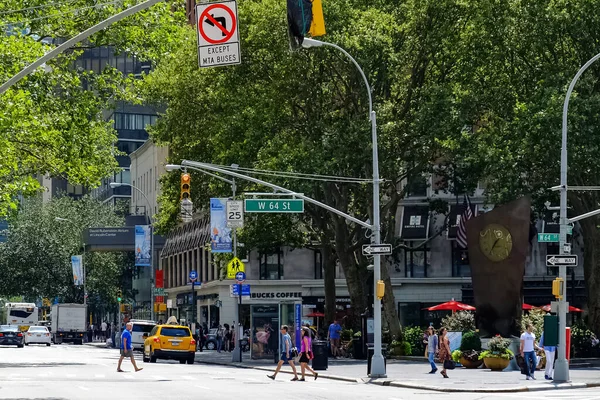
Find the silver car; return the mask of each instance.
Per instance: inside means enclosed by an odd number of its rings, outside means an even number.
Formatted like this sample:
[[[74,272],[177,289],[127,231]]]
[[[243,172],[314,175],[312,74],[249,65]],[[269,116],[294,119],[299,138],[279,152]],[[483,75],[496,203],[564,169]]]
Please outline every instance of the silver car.
[[[24,343],[25,345],[34,344],[46,344],[46,346],[51,346],[51,336],[49,331],[47,327],[43,326],[31,326],[25,334],[24,336],[25,338]]]

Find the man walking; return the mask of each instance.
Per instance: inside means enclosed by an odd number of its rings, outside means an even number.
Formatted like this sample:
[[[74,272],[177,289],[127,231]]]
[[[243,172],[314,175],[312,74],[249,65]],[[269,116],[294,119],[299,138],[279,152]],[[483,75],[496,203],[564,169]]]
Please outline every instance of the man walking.
[[[298,381],[298,377],[296,369],[292,358],[290,352],[291,352],[292,344],[291,338],[288,332],[288,325],[283,325],[280,330],[282,337],[280,351],[280,359],[278,363],[275,371],[273,375],[266,375],[273,380],[275,380],[276,376],[284,363],[289,363],[293,371],[294,375],[293,381]]]
[[[520,340],[520,351],[521,355],[524,359],[525,365],[526,379],[528,380],[532,379],[535,380],[534,373],[537,364],[536,360],[535,349],[535,335],[533,332],[533,326],[529,324],[526,331],[521,335]]]
[[[554,368],[555,356],[556,346],[548,346],[544,344],[544,334],[543,332],[539,343],[539,347],[543,349],[546,357],[545,372],[545,380],[553,380],[553,372]]]
[[[103,342],[105,342],[107,339],[107,325],[106,321],[103,321],[101,325],[102,337]]]
[[[328,332],[328,338],[330,342],[332,355],[335,359],[339,354],[339,350],[341,334],[342,329],[336,318],[329,327]]]
[[[134,366],[136,373],[144,368],[138,368],[135,361],[133,353],[133,349],[131,340],[132,338],[131,334],[132,326],[132,322],[127,322],[126,327],[121,336],[120,357],[118,363],[117,372],[124,372],[121,368],[122,361],[125,357],[129,357],[133,366]]]
[[[435,354],[438,347],[438,336],[436,335],[433,327],[429,325],[428,332],[428,342],[427,346],[428,354],[428,359],[431,365],[431,369],[430,374],[436,374],[437,368],[435,362]]]

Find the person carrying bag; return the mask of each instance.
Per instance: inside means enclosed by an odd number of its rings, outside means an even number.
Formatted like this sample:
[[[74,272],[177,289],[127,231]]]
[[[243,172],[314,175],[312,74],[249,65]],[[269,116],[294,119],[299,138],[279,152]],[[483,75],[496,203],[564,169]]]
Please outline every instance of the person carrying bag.
[[[311,372],[315,380],[318,378],[318,373],[315,372],[308,364],[314,357],[312,350],[312,342],[310,329],[305,327],[302,331],[302,338],[300,356],[299,360],[301,367],[301,377],[300,381],[305,381],[305,371],[308,370]]]

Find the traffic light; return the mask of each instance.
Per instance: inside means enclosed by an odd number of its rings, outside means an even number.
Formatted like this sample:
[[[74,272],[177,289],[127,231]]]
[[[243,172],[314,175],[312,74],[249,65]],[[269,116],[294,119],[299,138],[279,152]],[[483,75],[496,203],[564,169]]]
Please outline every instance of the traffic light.
[[[117,293],[117,300],[120,304],[122,300],[122,293],[120,289]]]
[[[385,284],[383,280],[379,280],[377,283],[376,290],[376,295],[379,300],[380,300],[384,297],[385,293]]]
[[[190,174],[184,172],[181,176],[181,200],[188,199],[190,199],[190,186],[191,178]]]
[[[302,42],[307,34],[313,37],[325,35],[325,27],[321,0],[287,0],[288,33],[290,38],[290,46],[291,50],[296,50],[302,47]]]

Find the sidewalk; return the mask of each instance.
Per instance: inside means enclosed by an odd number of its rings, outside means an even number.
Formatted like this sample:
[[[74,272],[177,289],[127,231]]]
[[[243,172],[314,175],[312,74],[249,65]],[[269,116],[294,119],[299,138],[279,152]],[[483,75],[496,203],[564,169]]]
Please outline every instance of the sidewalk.
[[[367,364],[365,360],[342,359],[337,360],[329,359],[328,369],[324,371],[317,371],[320,378],[331,379],[353,382],[361,382],[380,385],[444,392],[479,392],[484,393],[537,391],[574,388],[600,387],[600,368],[574,369],[570,371],[571,383],[557,384],[544,380],[544,371],[536,371],[536,380],[527,381],[519,371],[507,372],[493,372],[487,369],[468,370],[461,367],[448,371],[449,379],[445,379],[438,373],[432,375],[428,374],[430,369],[427,362],[395,360],[388,360],[386,372],[388,378],[378,379],[370,379],[367,375]],[[225,365],[243,368],[250,368],[272,372],[276,366],[272,360],[250,360],[250,353],[243,353],[243,363],[231,363],[232,353],[217,353],[213,351],[196,352],[196,363]],[[291,373],[289,366],[283,368],[281,372]]]

